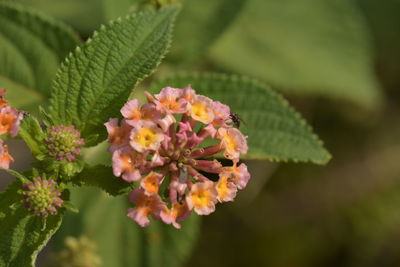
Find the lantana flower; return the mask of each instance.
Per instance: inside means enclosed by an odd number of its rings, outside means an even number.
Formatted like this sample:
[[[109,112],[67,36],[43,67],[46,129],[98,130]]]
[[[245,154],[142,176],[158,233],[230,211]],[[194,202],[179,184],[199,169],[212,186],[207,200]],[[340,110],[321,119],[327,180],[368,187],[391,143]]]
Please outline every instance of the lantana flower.
[[[0,135],[7,134],[14,138],[18,133],[21,121],[23,117],[23,113],[12,107],[8,105],[10,104],[5,100],[6,91],[7,90],[4,88],[0,90]],[[13,157],[8,153],[8,146],[4,144],[3,140],[0,138],[0,168],[9,168],[10,162],[14,161]]]
[[[2,89],[0,92],[0,135],[5,134],[9,134],[12,136],[10,137],[15,137],[18,133],[20,123],[23,117],[23,113],[11,107],[5,99],[6,89]]]
[[[114,175],[128,182],[136,182],[137,187],[129,194],[129,201],[136,205],[128,210],[128,216],[142,226],[147,226],[150,222],[150,216],[178,228],[182,227],[178,224],[185,220],[193,211],[199,215],[208,215],[214,211],[218,202],[233,201],[238,190],[245,187],[250,177],[247,167],[243,162],[239,164],[240,156],[248,151],[247,139],[239,129],[233,127],[229,106],[196,93],[194,89],[189,86],[183,89],[168,87],[163,88],[159,94],[153,95],[146,92],[148,103],[141,105],[137,99],[128,101],[121,109],[122,121],[112,117],[105,125],[108,131],[109,151],[113,153],[112,164]],[[232,166],[223,166],[216,157],[224,157],[232,162]],[[210,178],[215,175],[219,177],[216,181]]]
[[[2,144],[5,142],[1,139],[0,140],[0,168],[8,169],[11,161],[12,163],[14,160],[12,156],[8,153],[8,147],[6,144]]]

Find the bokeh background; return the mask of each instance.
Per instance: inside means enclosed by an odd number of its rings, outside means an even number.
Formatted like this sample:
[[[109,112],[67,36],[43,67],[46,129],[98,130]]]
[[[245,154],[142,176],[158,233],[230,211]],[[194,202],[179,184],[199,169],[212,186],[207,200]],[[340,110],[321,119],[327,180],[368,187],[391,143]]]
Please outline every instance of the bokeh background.
[[[105,267],[122,266],[270,266],[274,267],[351,266],[400,266],[400,33],[400,0],[185,0],[183,9],[176,23],[175,36],[170,53],[154,76],[160,77],[182,71],[214,71],[247,74],[271,85],[288,99],[313,127],[333,156],[328,166],[320,166],[304,163],[274,163],[263,161],[248,161],[252,175],[248,188],[240,193],[235,202],[220,205],[215,213],[204,218],[192,217],[185,230],[177,231],[157,224],[145,230],[139,229],[124,217],[126,204],[122,198],[113,200],[90,189],[74,192],[73,197],[85,215],[68,214],[60,232],[40,256],[39,266],[48,266],[57,251],[65,250],[64,241],[66,236],[87,236],[95,246],[87,249],[89,257],[99,257]],[[23,5],[32,7],[72,26],[84,41],[103,23],[135,9],[136,0],[14,0]],[[9,141],[10,151],[18,161],[13,166],[20,171],[29,168],[29,151],[19,141]],[[94,161],[105,160],[95,156],[100,149],[88,152],[88,158]],[[32,108],[19,101],[20,96],[16,96],[10,101],[23,108]],[[11,178],[1,178],[3,188]]]

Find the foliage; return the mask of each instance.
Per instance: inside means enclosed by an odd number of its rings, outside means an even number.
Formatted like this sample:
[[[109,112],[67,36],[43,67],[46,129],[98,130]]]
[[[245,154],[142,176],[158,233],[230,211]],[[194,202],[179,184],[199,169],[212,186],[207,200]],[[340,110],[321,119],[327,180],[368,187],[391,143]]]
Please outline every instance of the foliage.
[[[140,82],[154,72],[168,51],[172,38],[173,25],[180,7],[176,5],[158,6],[152,9],[142,8],[140,2],[131,13],[102,26],[81,46],[79,40],[70,28],[38,13],[10,3],[0,1],[0,85],[8,88],[13,99],[22,99],[13,103],[21,108],[36,108],[40,102],[45,108],[40,109],[40,117],[36,118],[35,114],[25,115],[20,127],[19,137],[28,145],[36,161],[32,165],[36,168],[23,174],[9,171],[22,181],[13,182],[0,196],[0,266],[33,266],[38,253],[61,224],[65,208],[78,211],[69,201],[68,190],[74,187],[92,186],[116,197],[112,198],[96,191],[83,191],[78,187],[72,200],[80,210],[79,214],[67,214],[58,238],[60,242],[68,235],[86,235],[97,243],[104,266],[129,266],[146,264],[150,266],[176,266],[185,262],[193,247],[199,231],[200,218],[194,215],[184,224],[182,230],[176,230],[169,226],[154,222],[150,227],[144,230],[131,223],[123,211],[128,207],[123,197],[136,185],[124,182],[113,176],[111,167],[89,164],[84,156],[70,162],[52,157],[46,135],[52,125],[74,126],[72,131],[80,132],[87,149],[105,140],[106,134],[104,123],[111,117],[118,117],[119,110]],[[170,86],[186,87],[190,83],[200,93],[219,100],[232,106],[233,112],[239,113],[246,123],[244,129],[248,134],[250,150],[249,159],[266,159],[274,161],[307,161],[323,165],[329,161],[330,155],[308,125],[288,103],[268,86],[241,75],[205,74],[199,73],[176,76],[154,83],[151,88]],[[177,43],[188,43],[177,48],[171,58],[185,65],[199,59],[235,19],[246,1],[203,1],[208,13],[207,19],[200,16],[194,24],[196,37],[186,42],[187,23],[202,6],[197,2],[192,6],[189,1],[178,22]],[[20,191],[31,178],[40,174],[55,180],[64,192],[62,196],[65,202],[63,208],[53,215],[42,218],[30,214],[23,206]],[[126,9],[120,7],[129,4],[130,0],[120,5],[116,4],[106,17],[113,17]],[[104,147],[100,146],[99,159],[105,155]],[[75,11],[75,2],[70,2],[71,7]],[[106,5],[115,5],[105,0]],[[367,95],[365,102],[370,100]]]
[[[263,84],[245,77],[234,75],[230,76],[221,74],[185,74],[168,78],[153,85],[153,88],[160,88],[166,86],[183,87],[189,84],[201,93],[211,97],[229,105],[234,113],[238,113],[241,119],[243,119],[242,127],[248,135],[248,144],[250,149],[247,155],[249,158],[268,159],[274,161],[310,161],[316,163],[323,164],[330,160],[330,155],[323,147],[320,140],[314,135],[309,127],[301,117],[289,105],[281,96],[271,90],[269,86]]]
[[[194,215],[187,221],[183,225],[181,230],[174,229],[172,226],[162,224],[155,221],[147,228],[143,229],[137,225],[132,223],[123,211],[127,209],[127,203],[123,197],[112,198],[103,193],[93,189],[83,187],[72,190],[72,201],[79,207],[80,214],[67,213],[64,219],[65,227],[62,227],[55,237],[57,247],[62,249],[64,240],[68,236],[77,236],[84,235],[97,244],[97,251],[101,259],[103,266],[147,266],[151,267],[160,266],[178,266],[186,261],[195,243],[198,233],[200,225],[200,217]]]
[[[17,181],[8,187],[6,191],[0,194],[0,202],[1,206],[0,215],[0,227],[1,231],[0,252],[0,266],[35,266],[35,261],[38,253],[44,246],[54,233],[60,227],[63,215],[63,211],[43,219],[29,213],[28,210],[23,208],[18,191],[21,187],[21,183]]]
[[[46,16],[30,10],[26,10],[19,6],[15,7],[7,3],[0,2],[0,44],[0,83],[9,89],[14,104],[23,107],[36,105],[44,101],[50,94],[51,83],[61,60],[78,44],[78,37],[69,27]],[[18,97],[23,95],[27,97]]]

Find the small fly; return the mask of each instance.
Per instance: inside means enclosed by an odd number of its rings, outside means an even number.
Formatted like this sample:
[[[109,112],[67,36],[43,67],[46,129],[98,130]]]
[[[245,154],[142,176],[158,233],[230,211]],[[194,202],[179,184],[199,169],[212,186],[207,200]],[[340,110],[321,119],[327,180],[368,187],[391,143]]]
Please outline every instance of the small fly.
[[[243,121],[239,115],[240,114],[234,113],[230,113],[230,115],[229,116],[236,128],[239,128],[241,124],[242,121],[243,123]]]

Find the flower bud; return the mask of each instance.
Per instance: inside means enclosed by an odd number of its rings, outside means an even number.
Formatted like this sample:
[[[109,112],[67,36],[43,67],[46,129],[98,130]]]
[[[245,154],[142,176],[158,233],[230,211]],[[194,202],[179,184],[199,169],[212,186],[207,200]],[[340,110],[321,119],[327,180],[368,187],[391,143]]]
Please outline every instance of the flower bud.
[[[24,191],[22,194],[25,200],[25,205],[28,210],[33,213],[42,217],[45,217],[50,214],[55,214],[57,211],[57,209],[62,207],[63,200],[60,197],[61,194],[57,187],[57,183],[52,179],[46,180],[39,177],[35,177],[33,182],[28,184],[24,184]]]
[[[54,158],[59,161],[64,160],[70,162],[74,161],[81,151],[81,148],[84,144],[84,140],[80,136],[80,132],[73,126],[67,126],[62,125],[58,126],[52,126],[48,129],[47,134],[47,138],[45,139],[45,143],[49,152],[50,156]]]

